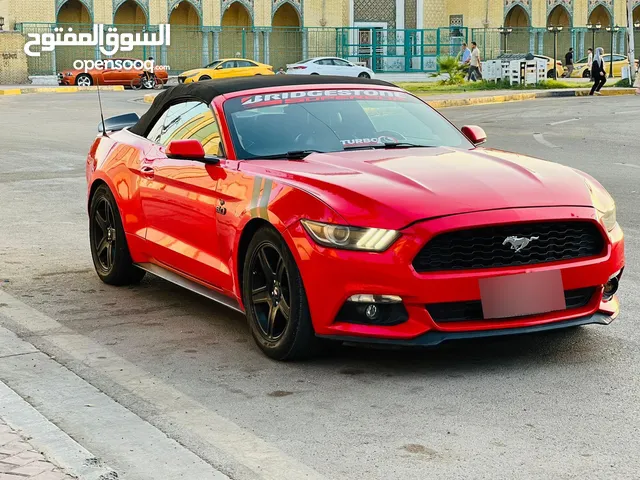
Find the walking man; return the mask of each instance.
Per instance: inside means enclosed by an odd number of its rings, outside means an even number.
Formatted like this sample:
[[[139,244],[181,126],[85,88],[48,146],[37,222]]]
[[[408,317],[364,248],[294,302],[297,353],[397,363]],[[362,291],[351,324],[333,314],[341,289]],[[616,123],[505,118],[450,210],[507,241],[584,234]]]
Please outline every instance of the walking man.
[[[592,48],[588,48],[588,58],[587,63],[590,73],[590,79],[592,82],[594,78],[593,73],[592,67],[593,61],[593,52]]]
[[[462,43],[461,51],[460,55],[461,57],[461,63],[464,65],[468,65],[471,59],[471,52],[468,48],[466,43]]]
[[[475,41],[472,44],[469,73],[469,80],[474,81],[478,80],[482,80],[481,65],[481,61],[480,52]]]
[[[574,69],[573,58],[573,48],[569,48],[569,51],[566,53],[565,58],[565,66],[567,70],[566,74],[566,78],[570,78],[572,73]]]

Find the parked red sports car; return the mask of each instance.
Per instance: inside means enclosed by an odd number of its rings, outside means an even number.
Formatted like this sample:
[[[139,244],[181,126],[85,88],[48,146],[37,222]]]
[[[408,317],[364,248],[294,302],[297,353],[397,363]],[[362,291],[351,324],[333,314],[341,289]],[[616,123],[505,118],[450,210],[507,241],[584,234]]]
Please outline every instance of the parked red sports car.
[[[212,81],[176,86],[160,94],[143,118],[130,114],[106,120],[106,134],[95,139],[87,159],[88,199],[91,249],[96,270],[102,281],[114,285],[135,283],[148,271],[246,313],[254,339],[267,356],[292,360],[312,353],[322,339],[375,342],[411,345],[433,345],[450,339],[529,332],[595,323],[608,324],[618,315],[617,289],[624,265],[624,242],[613,199],[595,179],[575,169],[515,154],[477,147],[486,139],[482,128],[465,126],[461,132],[418,98],[386,82],[354,78],[276,76]]]

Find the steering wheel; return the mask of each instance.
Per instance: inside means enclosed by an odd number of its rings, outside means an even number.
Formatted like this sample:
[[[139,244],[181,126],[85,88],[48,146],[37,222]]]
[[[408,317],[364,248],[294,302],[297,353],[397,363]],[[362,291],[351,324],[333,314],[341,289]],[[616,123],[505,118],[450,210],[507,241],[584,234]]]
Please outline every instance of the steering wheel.
[[[387,130],[385,131],[377,132],[380,143],[398,143],[407,141],[406,137],[400,133],[392,130]]]

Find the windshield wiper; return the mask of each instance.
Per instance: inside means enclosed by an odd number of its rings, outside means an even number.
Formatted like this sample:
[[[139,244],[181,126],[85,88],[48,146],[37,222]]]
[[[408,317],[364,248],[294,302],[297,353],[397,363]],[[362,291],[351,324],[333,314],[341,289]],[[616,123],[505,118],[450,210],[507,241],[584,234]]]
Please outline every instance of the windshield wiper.
[[[313,153],[327,153],[319,150],[309,149],[306,150],[295,150],[285,153],[255,157],[255,159],[302,159]]]
[[[429,148],[433,146],[427,145],[423,145],[415,144],[408,142],[386,142],[386,143],[379,145],[356,146],[352,147],[344,147],[344,150],[356,150],[379,149],[383,149],[406,148]]]

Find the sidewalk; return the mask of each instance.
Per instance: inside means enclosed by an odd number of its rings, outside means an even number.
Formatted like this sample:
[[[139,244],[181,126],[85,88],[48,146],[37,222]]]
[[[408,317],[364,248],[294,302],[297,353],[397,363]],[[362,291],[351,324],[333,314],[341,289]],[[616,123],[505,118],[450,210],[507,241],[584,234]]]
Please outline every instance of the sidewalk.
[[[11,86],[7,85],[0,85],[0,96],[42,93],[72,93],[89,91],[93,92],[97,91],[95,86],[86,87],[70,86],[48,86],[26,85],[15,85]],[[124,86],[100,86],[100,91],[124,91]]]
[[[30,444],[26,438],[14,430],[0,418],[0,480],[73,480],[74,477],[69,476],[47,459]]]

